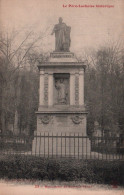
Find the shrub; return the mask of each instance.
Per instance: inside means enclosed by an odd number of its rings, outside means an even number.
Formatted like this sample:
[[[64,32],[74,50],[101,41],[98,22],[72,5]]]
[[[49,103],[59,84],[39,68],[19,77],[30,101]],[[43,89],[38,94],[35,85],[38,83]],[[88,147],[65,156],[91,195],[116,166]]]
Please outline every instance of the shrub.
[[[102,183],[111,184],[116,183],[122,185],[124,184],[124,170],[123,163],[121,162],[115,161],[111,162],[96,160],[90,160],[84,161],[86,160],[66,159],[44,159],[40,157],[30,156],[21,156],[18,155],[14,156],[9,156],[5,158],[0,160],[0,178],[17,179],[30,179],[49,180],[71,181],[83,181],[91,183]]]

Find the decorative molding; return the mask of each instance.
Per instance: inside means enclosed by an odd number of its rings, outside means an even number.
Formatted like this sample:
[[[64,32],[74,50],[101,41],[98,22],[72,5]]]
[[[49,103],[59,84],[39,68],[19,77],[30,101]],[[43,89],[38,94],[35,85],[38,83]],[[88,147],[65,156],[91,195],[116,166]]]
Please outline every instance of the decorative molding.
[[[53,116],[45,115],[41,117],[39,117],[40,122],[44,124],[47,124],[51,121],[52,117]]]
[[[75,75],[75,72],[70,72],[70,75]]]
[[[68,52],[52,52],[54,53],[50,53],[50,57],[55,58],[73,58],[74,57],[74,53]]]
[[[53,72],[48,72],[48,76],[49,75],[53,76]]]
[[[52,55],[53,58],[72,58],[72,55],[65,55],[67,54],[61,55],[62,54],[58,55]]]
[[[44,105],[44,72],[42,71],[40,71],[39,85],[39,106],[42,105]]]
[[[44,102],[46,106],[48,103],[48,74],[45,74],[44,83]]]
[[[76,115],[72,117],[71,118],[74,124],[80,124],[82,121],[84,117],[77,115]]]
[[[40,75],[44,75],[44,71],[42,70],[40,70],[39,73]]]
[[[78,65],[84,68],[87,66],[82,62],[40,62],[39,60],[39,66],[37,67],[40,67],[40,65],[43,66],[50,65],[48,66],[55,65],[71,65],[78,66]]]
[[[83,64],[85,63],[81,62],[40,62],[39,60],[39,64],[44,65],[54,65],[55,63],[55,65],[59,64],[63,64],[76,65],[80,65],[83,66],[81,65],[85,66],[87,66]]]
[[[79,72],[79,75],[84,75],[84,70],[82,68]]]
[[[78,105],[79,105],[79,75],[75,75],[75,104]]]

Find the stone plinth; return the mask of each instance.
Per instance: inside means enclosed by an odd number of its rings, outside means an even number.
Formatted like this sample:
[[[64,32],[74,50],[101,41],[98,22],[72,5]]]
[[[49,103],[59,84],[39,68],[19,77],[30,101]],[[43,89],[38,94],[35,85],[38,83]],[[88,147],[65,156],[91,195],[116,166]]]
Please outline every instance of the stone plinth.
[[[84,101],[84,78],[85,64],[82,62],[78,62],[73,53],[69,52],[54,52],[50,54],[50,57],[47,62],[41,62],[39,58],[38,66],[40,74],[39,103],[39,107],[37,113],[36,111],[37,117],[37,134],[44,133],[67,133],[71,134],[75,133],[79,133],[84,136],[87,136],[86,128],[87,118],[87,112],[85,108]],[[33,141],[36,143],[36,140]],[[33,148],[34,151],[34,145]]]
[[[56,133],[60,132],[77,133],[82,133],[85,137],[86,135],[86,114],[87,114],[83,106],[80,107],[68,105],[57,105],[49,107],[40,106],[38,112],[36,112],[37,116],[37,132],[52,132]]]

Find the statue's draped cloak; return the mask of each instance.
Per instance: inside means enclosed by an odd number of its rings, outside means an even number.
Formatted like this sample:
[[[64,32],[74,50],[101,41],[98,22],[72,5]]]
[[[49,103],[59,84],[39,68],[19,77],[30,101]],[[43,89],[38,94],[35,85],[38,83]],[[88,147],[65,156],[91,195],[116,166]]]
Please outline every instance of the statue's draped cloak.
[[[60,24],[56,24],[54,28],[55,36],[56,39],[55,48],[56,51],[61,51],[63,49],[63,45],[65,42],[65,38],[66,28],[66,24],[64,23]]]

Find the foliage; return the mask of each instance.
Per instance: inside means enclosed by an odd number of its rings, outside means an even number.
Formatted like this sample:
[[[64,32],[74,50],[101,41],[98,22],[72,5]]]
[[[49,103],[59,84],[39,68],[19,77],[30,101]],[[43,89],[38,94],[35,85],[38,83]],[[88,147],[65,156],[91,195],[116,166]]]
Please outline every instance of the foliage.
[[[124,80],[124,62],[123,49],[118,45],[113,45],[115,46],[99,48],[97,52],[91,56],[91,62],[88,58],[88,64],[86,73],[85,78],[85,99],[87,103],[89,113],[88,118],[88,127],[89,133],[92,133],[92,131],[94,127],[94,121],[98,121],[104,134],[108,132],[113,135],[111,136],[117,136],[117,133],[123,134],[124,126],[124,114],[122,110],[124,109],[124,84],[123,86]]]
[[[38,72],[36,68],[36,61],[37,55],[36,57],[35,52],[33,56],[33,47],[39,38],[31,39],[31,32],[26,35],[22,42],[18,43],[20,41],[15,39],[19,37],[17,32],[12,33],[3,35],[1,32],[0,37],[0,92],[1,96],[0,103],[0,129],[4,135],[5,133],[10,130],[10,123],[13,127],[15,135],[22,132],[30,135],[34,130],[36,125],[36,121],[35,117],[34,112],[37,108],[38,102],[38,78],[37,74]],[[30,56],[32,54],[33,58],[33,62]]]
[[[90,160],[84,161],[86,160],[66,159],[44,159],[40,157],[26,156],[22,156],[16,155],[18,156],[9,156],[0,160],[0,178],[9,179],[23,179],[50,180],[71,181],[83,181],[91,183],[103,183],[112,184],[116,181],[117,184],[123,185],[123,179],[124,172],[123,163],[115,161],[94,161]]]

